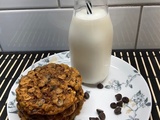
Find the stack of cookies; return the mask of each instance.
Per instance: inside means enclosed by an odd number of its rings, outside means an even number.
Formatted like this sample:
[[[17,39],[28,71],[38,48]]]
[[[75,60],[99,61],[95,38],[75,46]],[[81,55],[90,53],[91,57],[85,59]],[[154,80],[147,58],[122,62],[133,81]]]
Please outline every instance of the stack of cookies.
[[[17,106],[21,120],[72,120],[76,117],[75,116],[79,114],[82,107],[84,101],[83,97],[84,95],[81,84],[82,84],[82,80],[81,76],[77,70],[64,64],[59,64],[51,63],[41,67],[37,67],[36,69],[29,71],[27,75],[22,77],[16,90],[17,98],[16,96],[17,102]]]

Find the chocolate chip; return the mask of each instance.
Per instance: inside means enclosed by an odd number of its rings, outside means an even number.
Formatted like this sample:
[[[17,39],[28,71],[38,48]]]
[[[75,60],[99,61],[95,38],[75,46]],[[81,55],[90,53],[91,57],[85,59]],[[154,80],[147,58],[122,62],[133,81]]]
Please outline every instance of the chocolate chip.
[[[110,107],[114,109],[117,107],[117,104],[114,102],[110,104]]]
[[[122,95],[120,94],[116,94],[115,97],[117,101],[120,101],[122,99]]]
[[[96,109],[98,115],[99,114],[104,111],[100,109]]]
[[[97,117],[89,117],[89,120],[99,120],[99,118]]]
[[[84,94],[84,98],[86,99],[90,99],[88,98],[90,97],[88,92],[85,92]]]
[[[123,106],[123,102],[122,101],[118,101],[117,104],[117,106],[122,107]]]
[[[124,103],[128,103],[129,102],[129,98],[127,97],[123,97],[122,100]]]
[[[97,84],[97,88],[102,89],[104,87],[102,83],[98,83],[100,84]]]
[[[104,112],[100,112],[98,115],[100,119],[101,120],[105,120],[106,116],[105,116]]]
[[[121,108],[119,107],[117,107],[114,111],[115,114],[117,115],[121,114]]]

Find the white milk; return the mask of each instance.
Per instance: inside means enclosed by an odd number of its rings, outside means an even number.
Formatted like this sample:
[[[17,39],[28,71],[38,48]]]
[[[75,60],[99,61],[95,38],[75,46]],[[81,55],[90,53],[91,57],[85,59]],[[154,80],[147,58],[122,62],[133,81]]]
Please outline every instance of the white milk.
[[[95,84],[100,82],[104,80],[107,76],[109,72],[109,70],[111,55],[112,46],[113,32],[112,21],[111,23],[110,17],[106,12],[106,11],[100,8],[93,8],[92,10],[93,14],[89,15],[86,13],[86,9],[82,9],[81,11],[77,12],[75,16],[73,16],[72,21],[70,26],[69,37],[69,44],[71,55],[71,65],[79,70],[79,71],[82,76],[84,84],[85,83],[91,84]]]

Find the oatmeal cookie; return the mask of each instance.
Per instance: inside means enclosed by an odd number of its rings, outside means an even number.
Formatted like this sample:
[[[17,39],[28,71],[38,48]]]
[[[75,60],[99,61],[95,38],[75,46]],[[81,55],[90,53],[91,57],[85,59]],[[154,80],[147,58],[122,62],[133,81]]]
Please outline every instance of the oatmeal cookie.
[[[82,82],[82,78],[79,72],[74,68],[68,66],[64,64],[59,64],[51,63],[41,67],[37,67],[36,69],[29,71],[27,75],[23,76],[20,80],[18,88],[16,89],[16,93],[17,97],[16,97],[18,104],[19,107],[23,113],[30,115],[55,115],[63,112],[67,109],[72,106],[76,103],[78,103],[83,100],[83,91],[81,86]]]
[[[22,112],[20,107],[19,109],[19,112],[18,113],[21,119],[22,120],[74,120],[75,116],[79,114],[82,107],[84,101],[81,101],[77,103],[72,106],[64,111],[64,112],[56,114],[57,115],[29,115],[23,111]],[[64,115],[65,113],[65,112],[70,113],[70,114],[66,115],[68,116]]]

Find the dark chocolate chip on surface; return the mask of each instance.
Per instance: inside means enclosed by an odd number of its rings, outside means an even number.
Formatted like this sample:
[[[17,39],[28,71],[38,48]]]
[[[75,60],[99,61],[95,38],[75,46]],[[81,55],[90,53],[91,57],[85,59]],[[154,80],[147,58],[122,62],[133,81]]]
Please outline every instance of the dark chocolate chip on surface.
[[[101,120],[105,120],[106,117],[104,112],[100,112],[98,115],[100,119]]]
[[[96,109],[98,115],[99,114],[104,111],[100,109]]]
[[[114,111],[115,114],[117,115],[121,114],[121,108],[119,107],[117,107]]]
[[[115,109],[117,106],[118,105],[114,102],[113,101],[110,105],[111,108]]]
[[[117,106],[122,107],[123,106],[123,102],[122,101],[118,101],[117,104]]]
[[[128,103],[129,102],[129,98],[127,97],[123,97],[122,100],[124,103]]]
[[[99,120],[99,118],[97,117],[89,117],[89,120]]]
[[[90,99],[88,98],[90,97],[88,92],[85,92],[84,94],[84,98],[86,99]]]
[[[104,87],[102,83],[98,83],[100,84],[97,84],[97,88],[102,89]]]
[[[117,101],[120,101],[122,99],[122,95],[120,94],[116,94],[115,97]]]

